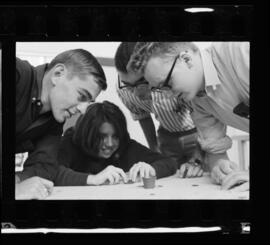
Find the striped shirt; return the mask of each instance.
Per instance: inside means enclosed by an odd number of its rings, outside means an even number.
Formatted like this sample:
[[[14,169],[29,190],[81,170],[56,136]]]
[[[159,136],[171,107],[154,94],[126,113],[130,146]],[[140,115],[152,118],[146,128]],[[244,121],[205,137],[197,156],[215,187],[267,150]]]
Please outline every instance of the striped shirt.
[[[152,99],[143,100],[134,94],[131,89],[127,88],[119,89],[117,85],[117,91],[118,95],[123,103],[129,110],[133,119],[135,120],[139,120],[152,116],[149,114],[153,113],[156,119],[160,124],[159,125],[170,132],[182,132],[190,130],[195,127],[190,114],[192,109],[188,103],[184,101],[174,97],[168,98],[163,93],[157,92],[151,92]]]

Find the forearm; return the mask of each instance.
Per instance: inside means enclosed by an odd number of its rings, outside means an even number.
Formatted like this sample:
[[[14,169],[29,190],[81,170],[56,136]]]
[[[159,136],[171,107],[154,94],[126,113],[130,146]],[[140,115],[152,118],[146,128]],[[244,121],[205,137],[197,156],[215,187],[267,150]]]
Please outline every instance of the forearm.
[[[78,172],[64,166],[60,166],[59,169],[59,170],[55,179],[54,182],[56,186],[83,186],[87,185],[88,173],[84,173]]]
[[[157,178],[161,178],[169,176],[175,174],[177,170],[177,162],[174,160],[170,158],[165,158],[158,160],[150,164],[155,169]]]
[[[144,133],[146,139],[151,150],[152,150],[156,151],[157,147],[157,140],[155,128],[153,121],[151,117],[149,117],[139,120],[139,122]]]
[[[25,163],[24,170],[21,172],[17,173],[18,179],[19,177],[20,182],[31,177],[36,176],[52,181],[53,181],[58,171],[58,166],[56,162],[47,162],[43,161],[45,162],[33,162]]]
[[[33,141],[33,147],[34,149],[30,152],[28,152],[28,157],[24,163],[23,171],[18,173],[20,180],[22,181],[31,177],[36,176],[49,180],[53,181],[55,178],[58,171],[59,166],[58,164],[57,157],[59,146],[61,136],[55,135],[50,134],[38,139],[35,141]]]
[[[16,173],[15,175],[15,184],[22,182],[21,181],[18,175]]]

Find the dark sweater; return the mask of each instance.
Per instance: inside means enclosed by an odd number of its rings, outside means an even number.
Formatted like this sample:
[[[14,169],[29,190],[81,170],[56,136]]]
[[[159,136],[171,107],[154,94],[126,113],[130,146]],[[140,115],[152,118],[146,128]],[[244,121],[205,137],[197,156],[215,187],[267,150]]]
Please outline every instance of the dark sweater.
[[[97,174],[110,165],[123,169],[124,172],[128,172],[133,165],[141,161],[150,164],[155,169],[157,178],[160,178],[172,175],[177,171],[177,165],[174,160],[152,151],[134,140],[129,141],[123,154],[118,157],[116,153],[112,157],[108,159],[99,158],[88,155],[79,149],[72,141],[73,130],[70,128],[62,138],[60,149],[58,153],[58,163],[63,167],[63,171],[59,171],[54,185],[68,186],[67,185],[87,185],[87,176],[90,174]]]
[[[50,180],[54,179],[58,170],[57,157],[57,152],[63,130],[62,131],[63,124],[58,123],[54,118],[51,112],[48,112],[40,115],[40,111],[42,108],[40,101],[42,82],[45,72],[47,68],[47,64],[34,67],[26,61],[23,61],[17,58],[16,61],[16,153],[28,152],[29,156],[24,164],[24,168],[23,172],[17,173],[21,181],[32,176],[38,176]]]

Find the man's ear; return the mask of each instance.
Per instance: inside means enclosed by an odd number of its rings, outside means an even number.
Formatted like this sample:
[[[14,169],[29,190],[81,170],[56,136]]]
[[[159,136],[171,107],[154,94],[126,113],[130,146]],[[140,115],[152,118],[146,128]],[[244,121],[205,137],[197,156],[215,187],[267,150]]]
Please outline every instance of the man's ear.
[[[190,68],[193,66],[192,62],[192,58],[190,54],[190,51],[189,51],[185,50],[187,51],[182,51],[180,54],[180,59],[186,63],[189,69]]]
[[[53,85],[56,85],[56,83],[59,79],[60,78],[64,76],[67,71],[67,70],[64,64],[59,64],[61,63],[57,64],[52,68],[52,80],[51,78]]]

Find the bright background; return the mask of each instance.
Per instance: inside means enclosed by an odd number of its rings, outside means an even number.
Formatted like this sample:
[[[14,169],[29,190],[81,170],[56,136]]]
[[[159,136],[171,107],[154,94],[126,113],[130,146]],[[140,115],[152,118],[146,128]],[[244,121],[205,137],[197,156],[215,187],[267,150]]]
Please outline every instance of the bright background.
[[[18,42],[16,45],[16,56],[27,61],[33,65],[36,66],[41,64],[50,62],[55,56],[61,52],[71,49],[81,48],[90,51],[96,58],[106,58],[113,59],[117,48],[120,42]],[[124,113],[126,117],[129,131],[132,138],[147,146],[147,143],[142,130],[138,122],[133,120],[129,112],[120,100],[116,92],[115,87],[117,83],[117,73],[115,67],[109,66],[103,66],[107,80],[108,86],[107,90],[102,92],[95,101],[100,102],[104,100],[108,100],[118,105]],[[228,152],[230,159],[235,162],[243,161],[246,169],[249,165],[249,141],[245,141],[233,140],[233,146]],[[228,127],[228,135],[234,138],[246,138],[250,135],[234,128]],[[212,42],[193,42],[201,48],[207,48]],[[75,115],[75,117],[66,122],[65,128],[73,124],[77,118]],[[158,127],[158,122],[153,118],[156,127]]]

